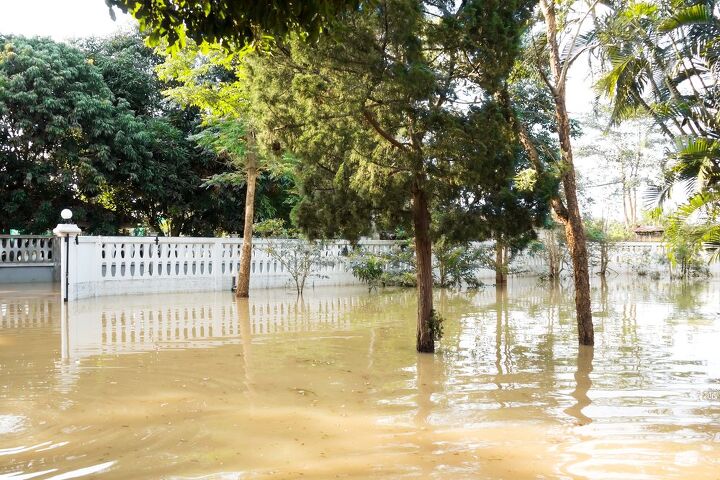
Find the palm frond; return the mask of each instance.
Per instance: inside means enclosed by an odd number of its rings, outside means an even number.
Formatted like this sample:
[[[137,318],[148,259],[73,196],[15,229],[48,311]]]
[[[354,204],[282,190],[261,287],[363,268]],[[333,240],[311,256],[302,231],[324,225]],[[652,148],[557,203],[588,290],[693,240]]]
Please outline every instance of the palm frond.
[[[669,18],[660,23],[659,28],[662,32],[667,32],[678,29],[685,26],[707,23],[713,23],[715,20],[711,8],[705,4],[697,4],[681,9]]]

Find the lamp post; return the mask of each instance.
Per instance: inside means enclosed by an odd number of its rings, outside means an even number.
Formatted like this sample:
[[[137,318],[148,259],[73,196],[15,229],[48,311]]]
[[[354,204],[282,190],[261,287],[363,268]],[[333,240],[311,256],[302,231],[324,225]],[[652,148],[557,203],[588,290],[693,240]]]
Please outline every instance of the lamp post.
[[[66,208],[62,210],[60,214],[62,219],[66,221],[63,223],[69,224],[72,217],[72,212],[70,209]]]
[[[53,232],[59,238],[65,237],[65,254],[61,256],[61,278],[64,278],[64,284],[61,288],[62,296],[64,301],[67,302],[69,298],[70,280],[70,243],[69,239],[71,235],[78,236],[81,232],[80,228],[76,225],[71,223],[72,211],[66,208],[61,211],[60,215],[64,222],[57,225]]]

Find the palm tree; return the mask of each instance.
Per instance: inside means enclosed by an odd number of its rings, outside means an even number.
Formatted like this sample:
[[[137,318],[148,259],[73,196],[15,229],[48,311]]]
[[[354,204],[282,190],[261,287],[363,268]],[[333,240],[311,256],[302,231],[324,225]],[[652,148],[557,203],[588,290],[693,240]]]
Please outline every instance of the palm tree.
[[[652,193],[651,199],[662,204],[676,187],[682,186],[688,198],[670,217],[666,234],[671,251],[680,245],[692,244],[696,248],[715,246],[714,260],[720,258],[720,170],[720,112],[717,107],[720,95],[720,11],[714,0],[687,1],[623,2],[614,14],[597,21],[597,52],[607,69],[597,85],[613,102],[612,119],[615,124],[640,113],[650,116],[668,137],[675,140],[676,146],[665,182]]]

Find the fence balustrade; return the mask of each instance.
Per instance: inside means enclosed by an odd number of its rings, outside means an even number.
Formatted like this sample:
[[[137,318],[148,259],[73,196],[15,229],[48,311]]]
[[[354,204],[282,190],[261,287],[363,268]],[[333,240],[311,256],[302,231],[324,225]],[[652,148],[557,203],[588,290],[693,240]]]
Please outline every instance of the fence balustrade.
[[[239,267],[242,238],[142,237],[128,237],[80,236],[71,238],[69,254],[69,275],[67,280],[68,300],[118,294],[230,290]],[[305,287],[358,284],[344,260],[351,247],[349,242],[338,240],[323,243],[321,253],[323,263],[313,268]],[[281,261],[268,253],[268,248],[274,245],[277,249],[283,240],[259,239],[253,241],[253,252],[251,266],[251,288],[269,288],[290,286],[291,277]],[[359,243],[359,247],[375,252],[388,251],[395,242],[390,241],[366,240]],[[62,283],[65,290],[65,278]]]
[[[29,235],[0,235],[0,265],[13,264],[13,265],[30,264],[36,265],[41,264],[52,265],[54,261],[53,248],[55,239],[53,237]]]

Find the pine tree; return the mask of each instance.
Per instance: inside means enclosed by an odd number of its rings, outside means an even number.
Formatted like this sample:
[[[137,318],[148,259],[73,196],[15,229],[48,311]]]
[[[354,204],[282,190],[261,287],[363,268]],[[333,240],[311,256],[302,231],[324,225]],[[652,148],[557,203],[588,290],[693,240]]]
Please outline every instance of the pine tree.
[[[459,238],[477,238],[489,229],[471,228],[490,219],[489,208],[504,189],[509,189],[516,171],[517,146],[505,113],[492,98],[512,67],[521,28],[531,2],[465,2],[457,8],[453,2],[421,2],[413,0],[389,0],[359,12],[347,13],[339,20],[333,37],[325,37],[312,47],[297,36],[277,43],[276,48],[248,57],[248,77],[252,114],[258,125],[259,142],[264,145],[283,144],[297,156],[303,196],[295,212],[298,224],[312,236],[342,236],[354,239],[379,227],[412,226],[417,260],[418,313],[417,350],[423,352],[434,352],[431,248],[432,244],[432,211],[442,212],[443,229]],[[463,42],[474,43],[473,56],[460,56]],[[474,86],[467,81],[470,74],[483,81]]]

